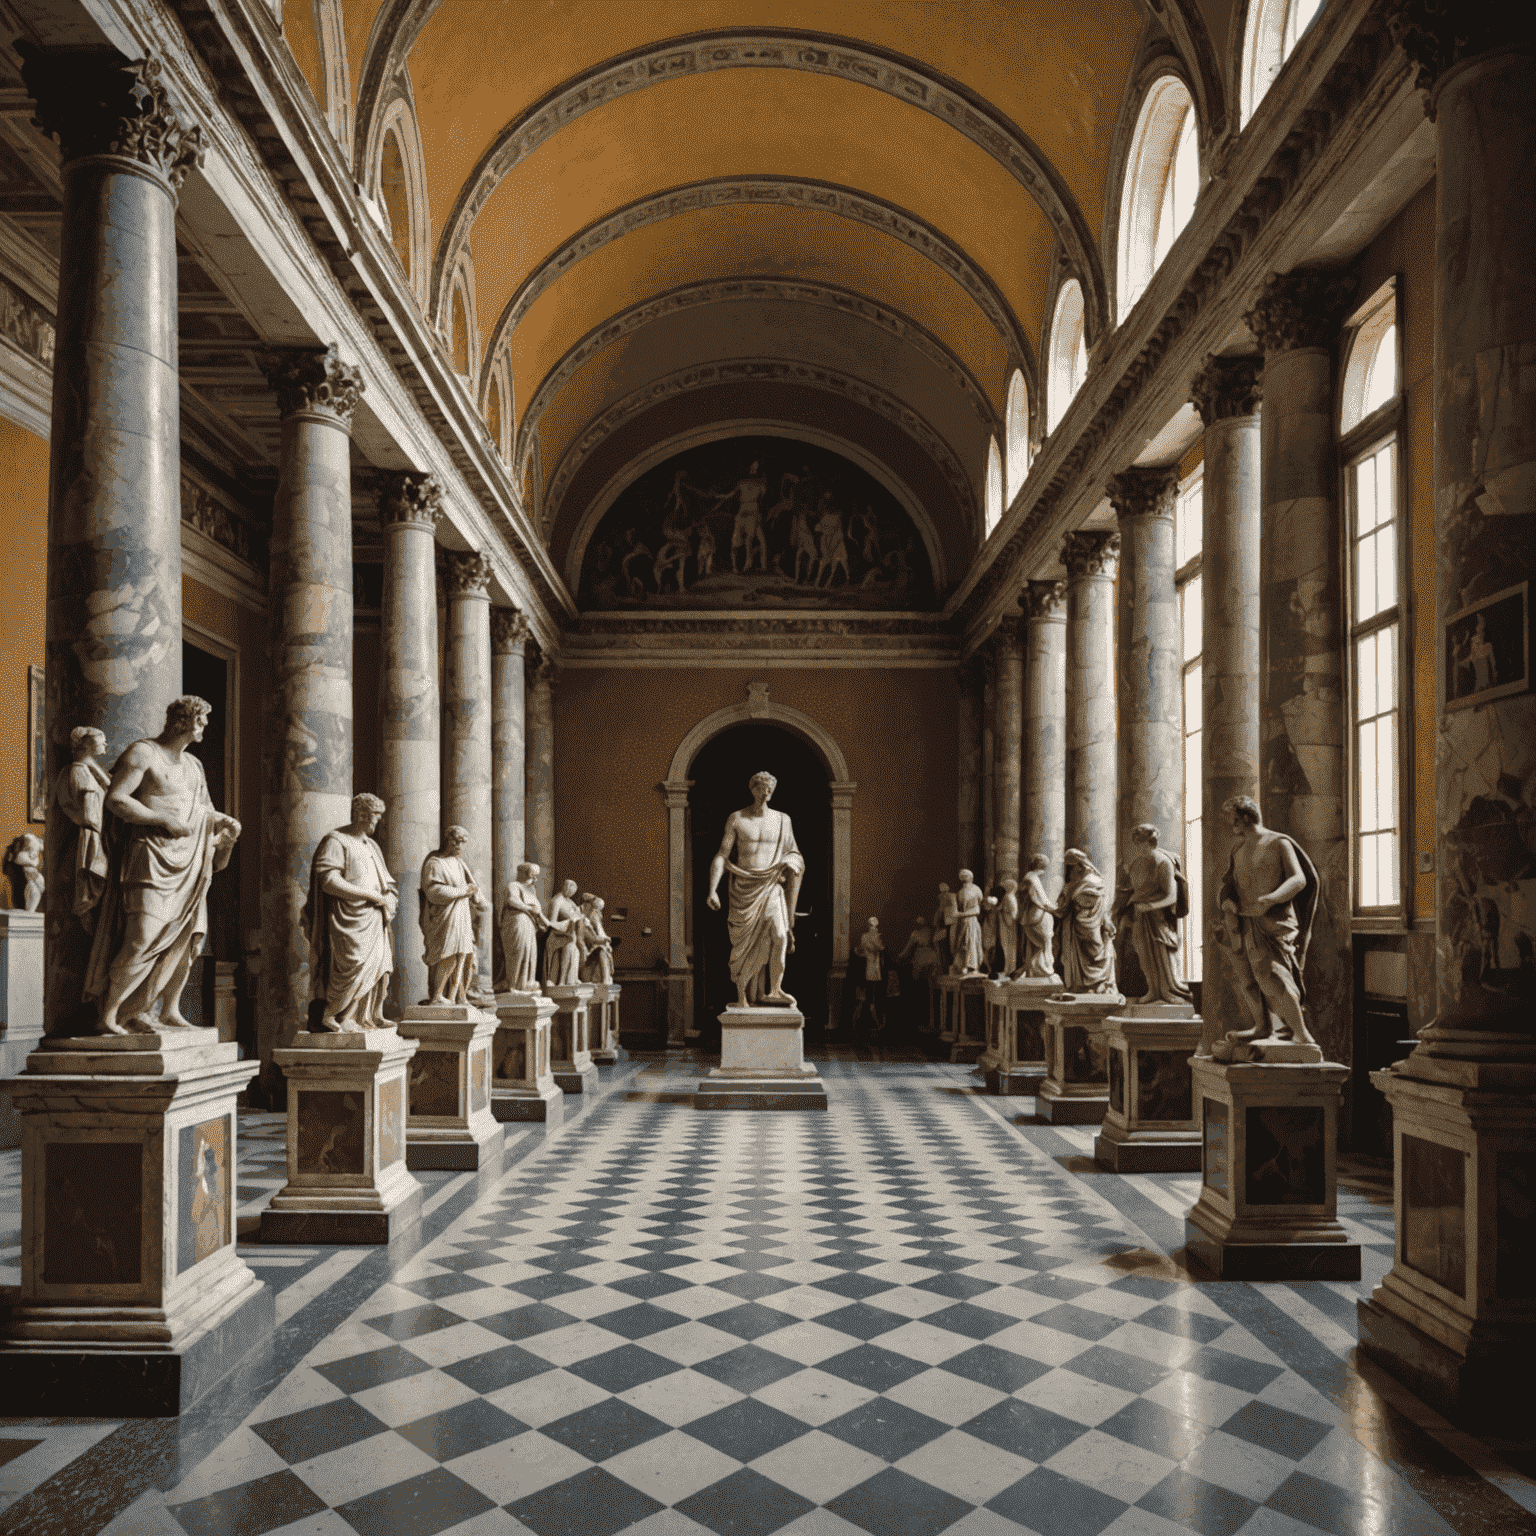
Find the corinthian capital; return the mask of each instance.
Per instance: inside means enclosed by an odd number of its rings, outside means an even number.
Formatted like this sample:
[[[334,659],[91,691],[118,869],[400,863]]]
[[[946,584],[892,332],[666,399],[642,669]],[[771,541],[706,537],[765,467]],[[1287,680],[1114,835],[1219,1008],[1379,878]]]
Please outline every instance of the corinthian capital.
[[[1191,399],[1207,429],[1217,421],[1251,416],[1257,413],[1262,396],[1263,356],[1249,355],[1231,357],[1208,355],[1204,365],[1191,384]]]
[[[1119,518],[1123,520],[1134,517],[1172,517],[1178,486],[1178,475],[1175,467],[1131,468],[1110,478],[1106,486],[1107,495]]]
[[[1063,545],[1061,558],[1072,580],[1096,577],[1114,578],[1116,571],[1121,540],[1119,533],[1092,531],[1078,531],[1067,535]]]
[[[1052,620],[1064,617],[1066,593],[1066,584],[1061,581],[1032,580],[1026,583],[1021,594],[1021,603],[1028,618],[1032,620]]]
[[[491,628],[493,652],[497,654],[510,655],[515,654],[525,646],[530,633],[530,625],[526,615],[514,608],[493,608],[491,612]]]
[[[359,368],[340,360],[336,345],[322,349],[296,349],[262,354],[260,362],[277,397],[281,416],[286,417],[300,413],[311,413],[334,419],[344,430],[350,430],[353,414],[365,387]]]
[[[1244,321],[1266,354],[1329,346],[1336,340],[1357,284],[1353,275],[1322,268],[1306,268],[1269,276],[1257,304],[1243,316]]]
[[[492,569],[488,557],[480,552],[443,551],[443,564],[445,586],[450,596],[471,597],[488,597]]]
[[[420,526],[433,532],[442,516],[442,486],[434,475],[403,471],[392,476],[385,483],[380,505],[380,521],[385,526]]]
[[[1387,31],[1393,43],[1400,46],[1416,71],[1415,86],[1431,93],[1425,107],[1432,120],[1435,114],[1435,92],[1444,74],[1463,60],[1514,45],[1532,46],[1532,21],[1528,5],[1467,4],[1465,0],[1394,0],[1387,18]]]
[[[205,153],[200,126],[184,126],[160,82],[161,62],[152,56],[128,62],[116,50],[96,48],[43,48],[24,39],[15,45],[23,60],[22,73],[27,89],[38,106],[34,124],[60,143],[65,163],[85,156],[112,155],[129,159],[156,172],[176,194],[189,170],[202,165]]]

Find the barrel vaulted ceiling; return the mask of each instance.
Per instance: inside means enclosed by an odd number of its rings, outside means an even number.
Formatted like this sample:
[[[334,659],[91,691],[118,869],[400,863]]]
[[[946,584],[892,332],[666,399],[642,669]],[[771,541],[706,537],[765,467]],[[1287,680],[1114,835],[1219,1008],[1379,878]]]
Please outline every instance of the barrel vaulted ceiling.
[[[350,140],[357,180],[384,202],[378,170],[384,127],[392,120],[410,158],[412,287],[451,346],[457,282],[468,276],[462,351],[482,403],[495,376],[514,473],[542,511],[557,567],[569,568],[589,504],[668,442],[691,431],[804,427],[882,465],[920,501],[953,581],[981,544],[980,507],[989,438],[998,436],[1011,373],[1023,369],[1038,414],[1039,351],[1056,282],[1067,273],[1084,283],[1090,340],[1109,322],[1102,236],[1116,125],[1149,35],[1166,23],[1174,48],[1210,56],[1227,29],[1221,0],[868,0],[285,0],[284,34],[334,129]]]

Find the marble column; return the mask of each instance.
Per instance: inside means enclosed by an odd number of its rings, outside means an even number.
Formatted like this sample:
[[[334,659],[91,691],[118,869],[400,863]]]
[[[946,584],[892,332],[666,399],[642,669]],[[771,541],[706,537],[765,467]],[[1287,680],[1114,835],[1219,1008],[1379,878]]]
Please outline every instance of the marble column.
[[[994,817],[994,868],[992,880],[1018,879],[1020,850],[1020,815],[1023,694],[1023,644],[1020,618],[1010,615],[1001,622],[995,636],[995,749],[994,790],[996,798]]]
[[[527,836],[530,859],[541,867],[538,885],[540,898],[546,905],[554,888],[555,828],[554,783],[554,715],[553,696],[555,669],[553,661],[540,653],[531,658],[527,671],[527,698],[526,793]]]
[[[160,733],[169,702],[180,694],[182,626],[176,208],[182,180],[204,157],[200,128],[187,126],[166,98],[155,58],[129,63],[110,50],[46,50],[22,41],[23,78],[37,105],[37,121],[62,147],[62,218],[52,403],[46,600],[47,780],[51,784],[71,762],[70,731],[93,725],[107,737],[102,763],[107,768],[131,741]],[[50,802],[47,831],[45,1027],[50,1035],[89,1031],[93,1022],[80,1002],[91,937],[71,913],[73,824]]]
[[[380,683],[381,749],[379,794],[387,806],[376,835],[401,893],[393,928],[395,966],[389,1000],[393,1014],[427,997],[427,978],[417,896],[424,857],[440,845],[441,832],[437,598],[435,529],[442,514],[442,488],[434,476],[406,472],[391,479],[380,502],[385,545],[381,626],[382,660]]]
[[[516,867],[525,858],[525,647],[530,628],[525,614],[513,608],[496,608],[491,611],[492,767],[493,837],[491,866],[494,901],[516,876]],[[502,975],[499,929],[493,933],[494,975]]]
[[[1024,659],[1024,727],[1028,748],[1021,787],[1021,862],[1026,868],[1032,855],[1041,854],[1049,861],[1043,876],[1048,893],[1057,894],[1061,885],[1066,826],[1066,583],[1059,581],[1030,581],[1022,594],[1026,629]]]
[[[1201,736],[1202,904],[1200,913],[1203,965],[1201,1000],[1204,1028],[1201,1055],[1228,1029],[1249,1027],[1219,906],[1219,891],[1234,841],[1221,807],[1233,795],[1260,795],[1260,550],[1261,540],[1260,405],[1262,357],[1240,356],[1210,358],[1193,383],[1192,397],[1204,422],[1202,546],[1202,732]]]
[[[1116,847],[1116,747],[1113,637],[1114,615],[1114,582],[1120,547],[1119,533],[1083,530],[1067,536],[1061,556],[1068,572],[1065,682],[1066,792],[1066,844],[1084,853],[1109,883],[1113,881]]]
[[[1327,1060],[1348,1063],[1352,1057],[1352,963],[1350,875],[1348,851],[1344,606],[1333,362],[1340,325],[1352,292],[1352,281],[1324,268],[1271,276],[1246,322],[1266,354],[1260,435],[1263,489],[1260,616],[1264,673],[1261,757],[1262,807],[1266,825],[1295,837],[1319,869],[1321,890],[1305,967],[1309,1024]]]
[[[311,860],[322,836],[349,821],[353,773],[353,588],[350,426],[363,386],[358,368],[340,361],[335,346],[274,354],[263,359],[278,400],[282,433],[270,552],[264,718],[260,909],[263,938],[263,978],[257,995],[257,1037],[265,1090],[281,1092],[282,1074],[271,1053],[306,1025],[309,995],[309,942],[301,916],[309,894]]]
[[[956,677],[959,689],[957,727],[958,783],[958,856],[955,867],[976,867],[981,843],[982,715],[983,704],[979,664],[973,659],[956,670]],[[933,877],[948,880],[949,875]]]
[[[969,867],[985,890],[991,888],[995,867],[996,811],[996,667],[995,656],[989,646],[980,651],[979,662],[982,677],[981,740],[981,863]]]
[[[489,586],[491,571],[489,559],[480,552],[448,552],[443,559],[448,597],[444,678],[444,713],[442,818],[445,825],[462,825],[469,835],[462,855],[488,898],[493,894],[493,712],[492,657]],[[492,946],[493,914],[486,914],[478,921],[477,940],[479,983],[483,996],[492,996]]]

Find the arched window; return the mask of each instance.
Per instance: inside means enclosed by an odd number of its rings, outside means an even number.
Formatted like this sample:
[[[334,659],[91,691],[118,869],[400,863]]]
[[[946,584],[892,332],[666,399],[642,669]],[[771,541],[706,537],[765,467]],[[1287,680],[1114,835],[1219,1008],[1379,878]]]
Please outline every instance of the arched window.
[[[989,442],[985,487],[985,535],[989,535],[1001,520],[1003,509],[1003,469],[1002,458],[995,435]]]
[[[1028,387],[1021,370],[1015,370],[1010,380],[1006,402],[1005,505],[1012,503],[1023,484],[1029,467],[1029,404]]]
[[[403,154],[398,137],[392,130],[385,134],[381,160],[379,184],[383,204],[388,218],[391,243],[408,277],[412,274],[409,200]]]
[[[470,375],[470,365],[468,327],[463,291],[456,285],[453,297],[451,339],[452,358],[455,371],[466,377]]]
[[[1078,279],[1072,278],[1063,283],[1058,294],[1050,335],[1047,399],[1049,429],[1054,430],[1086,377],[1087,356],[1083,294]]]
[[[502,413],[499,380],[492,377],[487,397],[486,416],[487,429],[499,453],[503,452],[502,425]]]
[[[1341,433],[1348,433],[1373,413],[1395,398],[1397,393],[1397,339],[1394,304],[1389,300],[1372,313],[1360,326],[1351,345],[1341,393]]]
[[[1322,0],[1250,0],[1251,5],[1244,42],[1240,88],[1242,125],[1246,124],[1300,38],[1321,8]]]
[[[1141,296],[1178,235],[1192,217],[1200,187],[1196,115],[1187,87],[1175,76],[1164,76],[1153,84],[1142,104],[1122,189],[1118,244],[1118,311],[1122,321]]]

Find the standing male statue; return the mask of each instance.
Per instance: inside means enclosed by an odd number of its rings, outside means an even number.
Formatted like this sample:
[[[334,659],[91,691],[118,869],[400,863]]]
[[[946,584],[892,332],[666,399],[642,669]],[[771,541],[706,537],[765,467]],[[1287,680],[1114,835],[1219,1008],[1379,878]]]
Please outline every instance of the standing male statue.
[[[575,901],[578,889],[577,882],[567,879],[562,885],[560,893],[552,898],[547,919],[548,937],[546,942],[544,978],[546,985],[573,986],[580,984],[580,962],[584,957],[581,912]]]
[[[984,961],[981,937],[981,918],[983,907],[983,895],[969,868],[959,870],[959,886],[950,934],[950,947],[953,958],[950,968],[950,975],[965,976],[983,974]]]
[[[728,929],[731,940],[730,976],[738,989],[738,1007],[773,1005],[795,1007],[795,999],[783,990],[782,982],[787,956],[792,951],[795,908],[805,866],[796,844],[790,818],[767,805],[778,783],[771,773],[758,772],[749,782],[753,805],[728,816],[720,847],[710,866],[707,906],[713,911],[720,910],[719,885],[725,870],[730,870]]]
[[[1146,822],[1131,829],[1132,854],[1126,869],[1126,884],[1120,891],[1115,916],[1129,923],[1129,936],[1148,988],[1144,995],[1133,1000],[1138,1004],[1173,1004],[1189,1002],[1192,993],[1176,971],[1178,936],[1175,908],[1178,892],[1178,871],[1174,858],[1159,848],[1157,828]]]
[[[1055,910],[1045,892],[1042,876],[1049,866],[1045,855],[1037,853],[1030,856],[1020,889],[1019,902],[1020,908],[1019,929],[1023,944],[1022,964],[1013,979],[1050,979],[1056,975],[1053,945]]]
[[[301,919],[309,936],[311,1030],[347,1032],[393,1027],[382,1012],[393,969],[390,925],[397,909],[398,887],[372,834],[385,810],[385,802],[370,793],[353,796],[350,823],[323,836],[313,854],[309,894]]]
[[[429,980],[428,1006],[465,1004],[476,987],[478,967],[475,933],[477,917],[489,910],[489,903],[461,853],[469,840],[466,827],[451,824],[445,831],[443,847],[428,855],[421,870],[419,920],[424,940],[424,954]]]
[[[104,804],[113,819],[106,831],[112,851],[83,990],[86,1000],[99,999],[98,1034],[155,1033],[157,1028],[189,1027],[178,1006],[194,959],[200,954],[207,931],[207,893],[214,873],[225,868],[241,829],[239,821],[212,808],[201,763],[186,749],[201,738],[212,707],[199,697],[185,695],[170,702],[161,734],[131,743],[116,763]]]
[[[537,967],[537,934],[548,929],[548,922],[536,893],[540,866],[525,861],[516,867],[516,880],[509,882],[502,896],[498,916],[502,939],[506,991],[526,994],[538,992]]]

